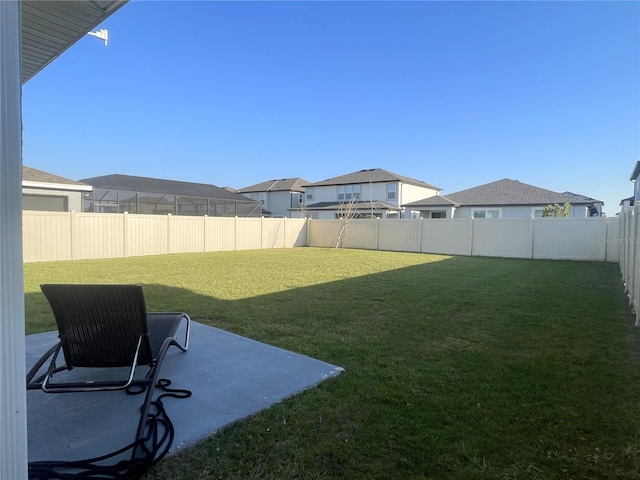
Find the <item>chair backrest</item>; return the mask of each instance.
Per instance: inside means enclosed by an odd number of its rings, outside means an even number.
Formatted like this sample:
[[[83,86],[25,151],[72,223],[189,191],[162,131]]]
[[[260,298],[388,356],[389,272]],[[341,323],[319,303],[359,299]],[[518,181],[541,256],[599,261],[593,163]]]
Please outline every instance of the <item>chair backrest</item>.
[[[146,364],[151,365],[153,361],[148,333],[147,315],[143,292],[141,285],[95,285],[73,284],[43,284],[41,288],[51,307],[57,324],[67,367],[123,367],[132,365],[138,343],[142,339],[137,364]]]

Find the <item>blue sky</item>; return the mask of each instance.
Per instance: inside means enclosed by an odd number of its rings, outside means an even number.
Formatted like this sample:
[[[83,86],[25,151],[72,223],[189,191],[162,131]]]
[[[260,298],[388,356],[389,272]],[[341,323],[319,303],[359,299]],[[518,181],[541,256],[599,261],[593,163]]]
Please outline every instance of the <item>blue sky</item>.
[[[436,185],[443,195],[507,177],[555,191],[572,191],[604,200],[607,215],[615,215],[620,200],[633,194],[629,176],[640,155],[640,2],[158,2],[133,0],[100,26],[111,34],[108,47],[92,36],[85,37],[23,86],[24,164],[72,179],[117,173],[190,181],[240,188],[274,178],[302,177],[312,182],[367,168],[382,168]]]

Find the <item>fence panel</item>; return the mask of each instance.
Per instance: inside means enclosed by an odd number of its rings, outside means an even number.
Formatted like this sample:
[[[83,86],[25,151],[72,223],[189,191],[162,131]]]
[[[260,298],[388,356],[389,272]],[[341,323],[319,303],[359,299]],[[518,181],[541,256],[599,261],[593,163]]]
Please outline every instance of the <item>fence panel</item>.
[[[606,245],[605,262],[620,263],[620,254],[622,241],[623,241],[619,234],[620,217],[615,217],[613,218],[606,218],[606,226],[605,235],[602,240]]]
[[[420,252],[421,242],[421,220],[395,219],[379,220],[378,249],[383,250],[413,252]]]
[[[494,256],[516,258],[531,258],[532,252],[532,227],[533,219],[529,218],[505,218],[501,219],[473,219],[472,224],[472,255],[485,256]]]
[[[638,325],[638,315],[640,315],[640,310],[638,306],[639,301],[638,296],[638,291],[640,270],[639,259],[640,250],[637,245],[638,235],[640,228],[640,220],[638,216],[640,212],[640,208],[635,206],[631,213],[629,228],[629,238],[628,236],[630,265],[628,277],[629,281],[627,285],[627,292],[628,290],[630,304],[636,313],[636,325]]]
[[[376,219],[351,219],[346,225],[344,237],[342,245],[345,248],[363,249],[374,250],[378,249],[377,241],[378,235],[378,227],[379,221]]]
[[[205,217],[199,217],[168,215],[168,227],[169,243],[168,247],[169,253],[178,253],[201,252],[205,252]]]
[[[563,259],[597,261],[604,261],[606,257],[606,242],[602,241],[606,234],[606,220],[602,218],[571,218],[544,218],[536,219],[534,223],[534,233],[533,258],[542,259]]]
[[[236,250],[258,249],[262,249],[262,218],[256,218],[236,217],[236,229],[235,233],[236,237],[236,244],[235,246]]]
[[[28,262],[72,260],[72,245],[71,218],[69,213],[23,211],[23,261]]]
[[[303,247],[307,245],[307,230],[305,218],[295,219],[284,218],[283,220],[285,235],[285,248],[299,247]]]
[[[262,218],[261,235],[262,235],[261,248],[284,248],[285,244],[285,236],[286,234],[283,219],[279,218]]]
[[[205,244],[205,251],[209,252],[214,251],[229,251],[235,249],[235,229],[236,219],[233,217],[206,217],[205,232],[206,237]]]
[[[336,245],[337,238],[340,228],[340,221],[332,219],[322,220],[313,219],[315,220],[309,220],[308,227],[308,246],[313,247],[335,247]]]
[[[126,227],[126,256],[139,256],[165,254],[169,253],[168,248],[168,216],[164,215],[144,215],[122,214],[127,216]]]
[[[72,212],[70,217],[72,226],[73,250],[72,255],[74,259],[115,258],[125,256],[124,225],[123,214],[103,214],[99,217],[94,214],[86,213],[78,213]]]
[[[422,230],[421,251],[425,253],[429,253],[451,255],[471,255],[471,238],[472,218],[464,219],[423,219],[421,224]]]

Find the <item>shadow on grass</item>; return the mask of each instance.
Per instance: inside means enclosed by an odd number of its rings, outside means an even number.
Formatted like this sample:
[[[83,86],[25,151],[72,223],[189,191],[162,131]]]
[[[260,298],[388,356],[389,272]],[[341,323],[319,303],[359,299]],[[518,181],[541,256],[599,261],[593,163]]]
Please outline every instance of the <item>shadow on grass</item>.
[[[343,376],[228,429],[197,448],[167,460],[151,472],[149,478],[200,478],[210,471],[223,478],[608,478],[634,478],[640,474],[638,430],[640,423],[638,369],[630,353],[639,345],[615,265],[597,263],[446,257],[441,260],[301,287],[295,279],[278,281],[278,292],[228,300],[178,287],[143,283],[149,311],[177,310],[189,313],[196,320],[347,368]],[[31,327],[37,329],[54,324],[41,313],[48,306],[40,293],[28,293],[27,308],[42,322]],[[251,292],[251,286],[240,282],[237,287]]]

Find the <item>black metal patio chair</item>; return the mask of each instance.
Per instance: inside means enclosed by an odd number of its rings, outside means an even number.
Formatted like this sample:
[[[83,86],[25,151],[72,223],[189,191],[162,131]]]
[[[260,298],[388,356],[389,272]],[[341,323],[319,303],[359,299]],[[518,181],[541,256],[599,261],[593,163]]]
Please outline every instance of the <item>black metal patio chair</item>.
[[[27,389],[40,389],[47,393],[64,393],[115,390],[136,388],[140,391],[147,389],[136,434],[136,441],[144,438],[148,415],[161,366],[170,345],[187,352],[189,339],[190,321],[188,314],[175,312],[147,313],[142,286],[135,285],[44,284],[41,288],[51,307],[58,327],[60,341],[43,355],[27,374]],[[176,335],[182,321],[186,322],[183,342],[178,341]],[[132,458],[141,456],[140,449],[135,447]],[[61,350],[64,357],[64,362],[57,361]],[[48,367],[42,367],[48,361]]]

